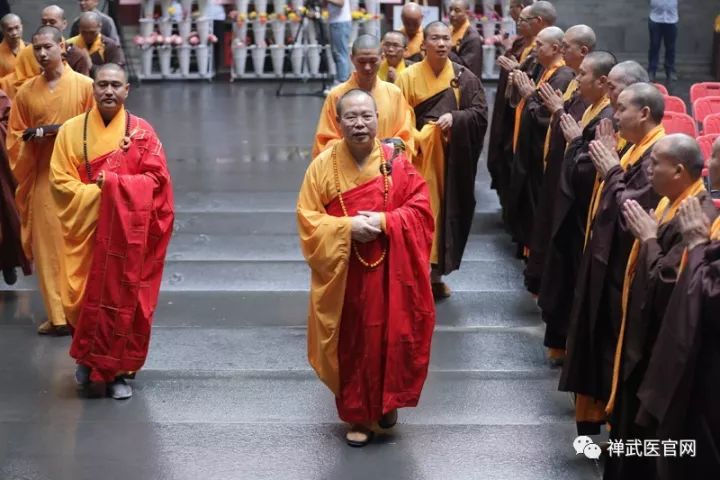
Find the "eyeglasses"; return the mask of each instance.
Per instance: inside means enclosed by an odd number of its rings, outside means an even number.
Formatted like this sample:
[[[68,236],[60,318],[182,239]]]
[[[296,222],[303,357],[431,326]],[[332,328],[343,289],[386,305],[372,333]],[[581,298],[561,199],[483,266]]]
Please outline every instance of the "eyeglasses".
[[[531,20],[533,20],[539,18],[539,16],[528,17],[524,17],[520,16],[518,19],[518,23],[527,23]]]

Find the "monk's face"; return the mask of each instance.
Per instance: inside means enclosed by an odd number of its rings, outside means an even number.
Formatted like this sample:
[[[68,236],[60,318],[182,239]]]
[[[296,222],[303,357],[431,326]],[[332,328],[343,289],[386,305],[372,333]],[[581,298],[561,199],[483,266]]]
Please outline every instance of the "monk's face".
[[[632,103],[632,94],[625,90],[618,95],[617,107],[614,116],[619,128],[619,134],[631,142],[640,140],[636,134],[641,128],[641,125],[650,118],[650,110],[648,106],[642,107]]]
[[[518,17],[517,22],[517,28],[518,34],[524,37],[533,37],[533,28],[530,28],[538,21],[537,17],[533,17],[531,12],[530,7],[524,7]]]
[[[93,87],[95,101],[97,106],[104,118],[113,118],[125,103],[129,93],[129,86],[124,73],[118,70],[106,68],[97,72]]]
[[[591,61],[585,60],[580,65],[576,79],[578,83],[578,88],[581,95],[585,100],[592,103],[598,100],[604,96],[606,91],[605,85],[608,78],[604,76],[596,77],[592,69]]]
[[[709,161],[709,174],[712,190],[720,190],[720,138],[714,142],[711,157]]]
[[[654,190],[659,196],[667,196],[671,195],[678,190],[677,186],[682,180],[682,175],[683,169],[680,163],[673,158],[669,153],[669,141],[664,141],[660,140],[654,146],[651,153],[651,161],[648,166],[648,175]]]
[[[588,51],[587,47],[582,45],[576,41],[574,37],[566,34],[561,44],[561,52],[566,65],[577,71]]]
[[[427,29],[427,35],[424,39],[423,44],[428,59],[431,60],[442,58],[447,58],[451,45],[451,35],[448,26],[437,24]]]
[[[62,32],[67,28],[67,21],[64,17],[62,12],[58,9],[50,7],[43,10],[41,17],[41,22],[43,26],[52,26],[58,29]]]
[[[101,23],[85,19],[81,19],[78,26],[79,33],[88,48],[95,41],[100,33],[101,29]]]
[[[391,32],[385,35],[382,45],[382,50],[383,56],[387,61],[389,65],[394,67],[398,65],[403,58],[406,49],[404,36],[399,33],[393,33]]]
[[[542,36],[538,36],[536,39],[536,51],[538,62],[544,67],[549,67],[557,58],[560,52],[560,44],[546,39]]]
[[[381,61],[380,51],[373,49],[361,49],[351,56],[351,59],[356,71],[356,73],[361,80],[372,81],[377,75]]]
[[[462,1],[451,1],[449,8],[449,20],[451,25],[455,28],[459,28],[464,24],[467,19],[467,9]]]
[[[4,37],[8,39],[8,43],[12,46],[14,46],[22,39],[23,29],[22,23],[19,18],[12,17],[2,24],[2,29]]]
[[[608,76],[606,85],[608,97],[609,97],[611,104],[616,111],[617,107],[618,98],[623,89],[627,86],[624,78],[620,71],[616,69],[610,71]]]
[[[422,11],[402,11],[401,14],[401,20],[406,33],[409,38],[413,37],[417,34],[421,27],[423,18]]]
[[[60,65],[63,59],[63,49],[62,42],[56,42],[52,34],[45,34],[35,35],[33,38],[33,49],[34,55],[38,63],[42,68],[44,70],[52,69]]]
[[[360,146],[374,142],[377,132],[377,124],[378,120],[376,108],[374,103],[369,95],[358,95],[343,99],[343,103],[341,112],[338,118],[344,138],[348,143]]]
[[[98,5],[98,0],[78,0],[78,4],[81,11],[83,12],[92,11],[96,9]]]

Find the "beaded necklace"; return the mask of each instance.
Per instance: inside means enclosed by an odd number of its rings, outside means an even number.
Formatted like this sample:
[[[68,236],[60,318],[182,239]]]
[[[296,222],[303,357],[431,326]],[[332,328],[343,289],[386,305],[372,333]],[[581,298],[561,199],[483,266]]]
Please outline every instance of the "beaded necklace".
[[[87,175],[89,182],[93,182],[92,175],[92,171],[88,156],[87,137],[88,139],[88,122],[90,111],[87,111],[84,118],[83,133],[83,151],[84,163]],[[126,109],[126,121],[125,138],[129,138],[130,118],[130,114]]]
[[[376,145],[379,145],[382,162],[380,168],[384,182],[384,194],[383,213],[387,209],[389,186],[389,166],[387,163],[382,145],[376,141]],[[341,192],[338,165],[336,154],[337,147],[334,145],[332,152],[332,159],[335,184],[338,197],[344,216],[349,217],[349,215]],[[373,262],[369,262],[362,257],[355,242],[352,245],[354,254],[360,263],[367,268],[375,268],[383,262],[387,253],[387,245],[383,245],[383,251],[379,259]]]

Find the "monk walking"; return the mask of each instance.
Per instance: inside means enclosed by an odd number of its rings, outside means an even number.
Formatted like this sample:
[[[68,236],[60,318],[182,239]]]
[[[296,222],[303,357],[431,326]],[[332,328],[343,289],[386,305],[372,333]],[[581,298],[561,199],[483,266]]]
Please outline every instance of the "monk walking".
[[[355,89],[345,93],[338,101],[337,114],[344,138],[316,157],[307,170],[297,201],[297,217],[302,251],[311,269],[311,289],[308,319],[308,358],[318,375],[334,394],[340,419],[352,424],[346,438],[348,445],[359,447],[371,442],[374,422],[382,428],[391,428],[397,420],[397,409],[417,405],[427,372],[435,314],[427,268],[433,233],[433,220],[427,188],[422,177],[408,161],[402,151],[381,144],[377,136],[377,109],[371,96],[363,90]]]
[[[441,277],[459,268],[472,223],[475,207],[475,175],[487,124],[487,108],[484,89],[479,79],[466,68],[449,60],[451,37],[449,28],[443,22],[434,22],[425,27],[424,38],[425,59],[405,70],[400,76],[397,83],[414,112],[416,122],[414,135],[417,152],[414,163],[428,184],[435,222],[435,237],[430,258],[434,298],[439,299],[450,297],[450,290]]]
[[[348,80],[333,88],[327,96],[319,117],[312,153],[313,158],[342,139],[342,131],[341,126],[337,119],[336,107],[339,99],[347,92],[353,89],[361,89],[370,93],[378,106],[379,113],[378,126],[378,135],[379,139],[392,138],[399,138],[404,144],[407,152],[413,152],[414,148],[412,133],[412,113],[399,88],[392,84],[378,79],[378,72],[381,62],[381,47],[378,39],[371,35],[362,35],[357,38],[352,47],[351,54],[351,60],[355,69]]]
[[[34,263],[48,319],[38,329],[39,334],[68,335],[69,331],[60,295],[65,275],[62,248],[62,230],[57,211],[50,193],[48,174],[50,159],[58,129],[66,120],[90,109],[93,103],[92,80],[75,72],[63,62],[62,33],[55,27],[43,26],[32,37],[32,47],[37,63],[42,66],[42,74],[30,79],[19,89],[10,115],[7,145],[13,175],[17,181],[16,200],[22,226],[22,243],[25,256]]]
[[[62,253],[66,260],[62,304],[67,320],[74,329],[70,354],[78,363],[76,379],[89,395],[107,395],[116,399],[130,398],[132,390],[122,377],[125,373],[139,371],[147,356],[153,315],[157,302],[165,257],[174,219],[172,187],[162,144],[152,128],[146,121],[127,112],[124,107],[129,88],[125,71],[115,64],[108,64],[98,68],[94,88],[95,107],[67,121],[60,129],[50,164],[50,187],[62,229]]]
[[[409,65],[409,61],[405,61],[404,54],[407,48],[407,38],[403,32],[397,31],[390,31],[385,34],[382,43],[382,60],[378,72],[378,79],[394,84],[398,74],[404,70]]]

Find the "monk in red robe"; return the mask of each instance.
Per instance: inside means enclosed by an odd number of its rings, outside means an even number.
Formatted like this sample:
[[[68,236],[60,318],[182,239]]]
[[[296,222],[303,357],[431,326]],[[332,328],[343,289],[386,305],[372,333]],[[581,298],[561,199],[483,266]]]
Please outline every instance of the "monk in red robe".
[[[428,190],[422,177],[408,161],[400,148],[392,148],[377,141],[377,110],[373,98],[365,91],[353,89],[338,100],[337,117],[344,138],[316,157],[307,170],[297,201],[297,217],[302,251],[311,269],[311,287],[308,320],[308,355],[311,365],[334,394],[340,418],[352,425],[345,439],[350,446],[361,447],[372,441],[374,427],[390,428],[397,422],[397,408],[416,406],[427,374],[435,313],[428,268],[434,225]]]
[[[59,130],[50,164],[50,186],[62,227],[66,277],[61,295],[65,315],[74,332],[70,353],[77,361],[76,379],[90,396],[106,394],[116,399],[129,398],[133,392],[122,376],[141,369],[147,356],[154,310],[157,304],[165,255],[172,231],[174,217],[172,187],[162,144],[151,126],[144,120],[128,113],[124,107],[129,88],[124,70],[115,64],[106,64],[98,69],[94,86],[95,106],[89,111],[67,121]]]

